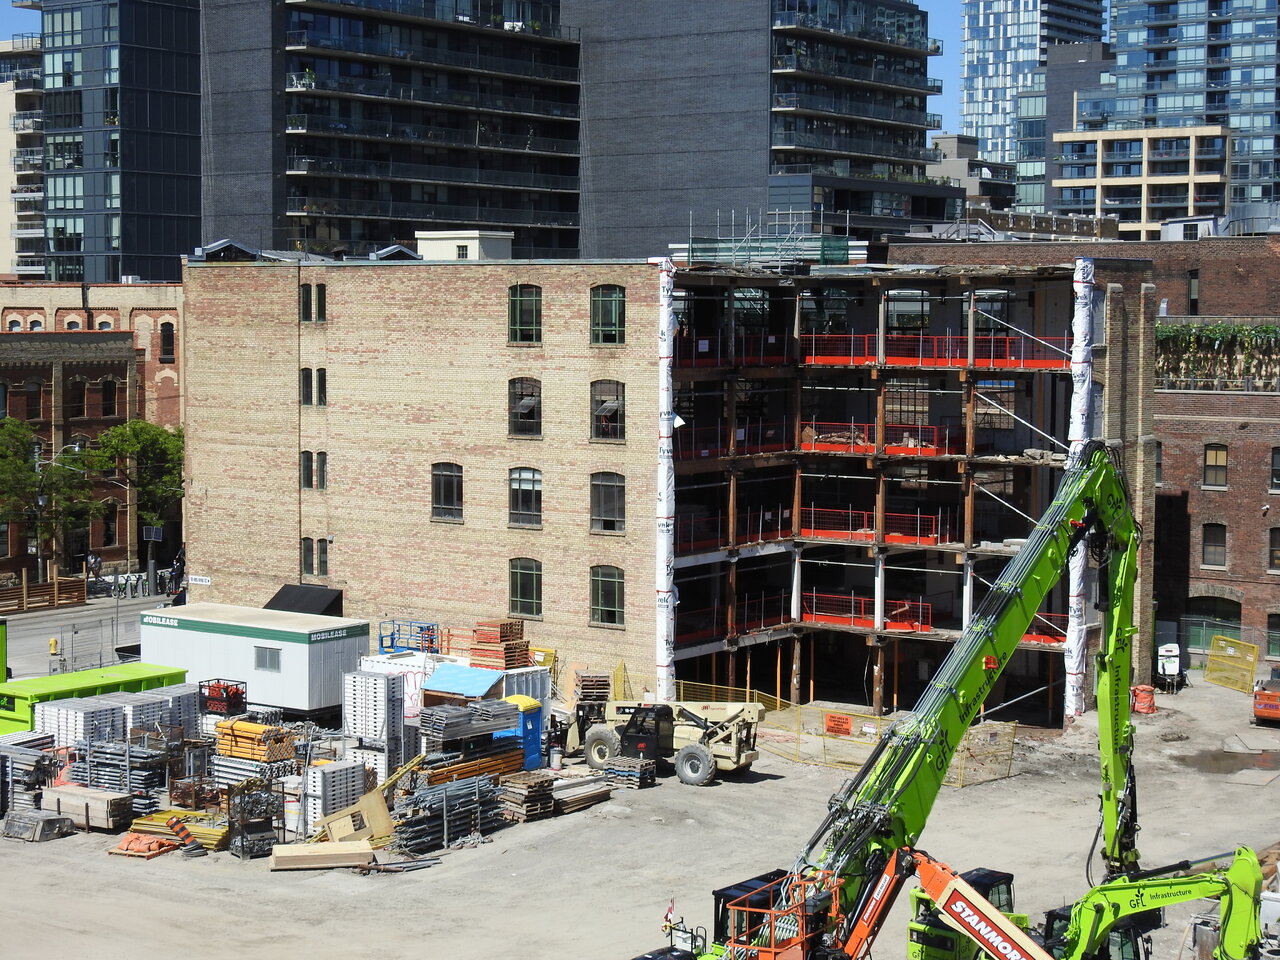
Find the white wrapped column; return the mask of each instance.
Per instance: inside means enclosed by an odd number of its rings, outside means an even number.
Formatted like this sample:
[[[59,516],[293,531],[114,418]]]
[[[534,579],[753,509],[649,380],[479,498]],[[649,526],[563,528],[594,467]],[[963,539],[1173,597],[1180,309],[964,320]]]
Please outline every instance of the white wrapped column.
[[[674,414],[673,368],[676,327],[673,304],[675,267],[669,258],[661,263],[660,274],[658,333],[658,407],[659,411],[655,562],[656,605],[655,654],[656,700],[671,701],[675,696],[675,675],[674,660],[676,595],[674,581],[674,523],[675,511],[673,442]]]

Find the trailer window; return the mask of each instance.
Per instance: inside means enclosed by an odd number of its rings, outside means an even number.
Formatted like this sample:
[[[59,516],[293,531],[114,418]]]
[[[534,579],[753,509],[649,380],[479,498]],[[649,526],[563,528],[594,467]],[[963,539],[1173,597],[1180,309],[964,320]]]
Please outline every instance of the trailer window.
[[[281,666],[280,649],[255,646],[255,670],[267,672],[281,673]]]

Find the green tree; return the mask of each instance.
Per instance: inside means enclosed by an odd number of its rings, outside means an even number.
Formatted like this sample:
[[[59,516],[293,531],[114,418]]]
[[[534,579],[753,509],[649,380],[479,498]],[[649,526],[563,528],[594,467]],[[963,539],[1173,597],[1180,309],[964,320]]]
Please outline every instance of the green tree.
[[[183,497],[184,436],[180,428],[171,430],[143,420],[132,420],[104,431],[98,438],[89,457],[94,469],[106,473],[118,471],[123,483],[135,492],[139,521],[145,525],[162,525],[166,512]]]
[[[43,563],[46,541],[52,541],[52,557],[62,556],[69,529],[87,524],[92,518],[101,514],[103,506],[95,496],[87,452],[71,445],[56,451],[46,450],[28,423],[12,418],[0,419],[0,520],[25,524],[34,531],[37,543],[38,577],[44,579]]]

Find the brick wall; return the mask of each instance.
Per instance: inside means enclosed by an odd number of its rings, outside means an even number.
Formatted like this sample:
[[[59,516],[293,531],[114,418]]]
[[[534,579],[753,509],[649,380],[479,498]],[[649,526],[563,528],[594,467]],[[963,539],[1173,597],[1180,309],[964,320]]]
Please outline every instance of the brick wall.
[[[188,443],[186,517],[190,573],[212,577],[212,587],[193,587],[191,597],[260,606],[284,583],[299,581],[299,538],[329,538],[329,576],[301,578],[345,590],[345,613],[374,620],[411,617],[459,627],[508,614],[508,560],[534,558],[543,564],[543,617],[525,624],[531,642],[555,648],[572,664],[610,670],[622,659],[642,675],[652,674],[654,625],[653,577],[656,452],[656,268],[640,263],[478,264],[190,264],[186,270],[185,415]],[[621,348],[589,345],[590,287],[601,282],[626,287],[627,344]],[[614,378],[626,383],[626,441],[620,444],[589,440],[590,382]],[[620,566],[626,573],[625,629],[589,625],[589,570],[592,565]],[[590,533],[590,474],[614,471],[626,476],[626,532],[619,536]],[[507,289],[517,282],[542,286],[543,343],[538,347],[507,345]],[[508,471],[519,466],[542,470],[544,519],[540,530],[508,525]],[[507,380],[524,376],[542,380],[542,439],[509,438]],[[431,465],[435,462],[458,463],[464,468],[464,522],[431,520]],[[298,456],[302,449],[327,453],[327,490],[300,490]],[[299,284],[326,284],[327,321],[299,323]],[[299,406],[299,369],[326,370],[327,405]]]

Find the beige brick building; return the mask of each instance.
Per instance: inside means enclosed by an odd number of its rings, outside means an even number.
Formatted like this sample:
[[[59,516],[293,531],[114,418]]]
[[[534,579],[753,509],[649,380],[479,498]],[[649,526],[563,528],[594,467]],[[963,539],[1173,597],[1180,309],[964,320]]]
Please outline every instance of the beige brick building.
[[[345,591],[345,613],[375,620],[406,617],[457,627],[508,615],[524,617],[530,641],[559,650],[565,663],[606,671],[624,661],[634,678],[654,676],[657,567],[659,269],[643,262],[189,262],[183,347],[189,482],[186,502],[189,570],[212,584],[192,587],[192,598],[262,605],[284,582],[320,583]],[[1068,265],[905,267],[889,271],[831,267],[796,276],[743,268],[709,267],[676,271],[673,397],[675,648],[680,678],[751,686],[797,699],[841,698],[885,709],[910,707],[996,574],[1052,498],[1061,475],[1061,448],[1044,436],[1066,439],[1072,268]],[[1122,445],[1140,520],[1150,515],[1150,264],[1110,261],[1097,265],[1108,301],[1095,377],[1104,384],[1102,432]],[[990,705],[1038,690],[1061,675],[1060,636],[1043,626],[1027,637]],[[1023,717],[1050,722],[1060,714],[1060,695],[1051,690],[1022,702]],[[1044,609],[1050,627],[1065,611],[1065,586]],[[1143,636],[1150,634],[1149,578],[1143,578]]]

